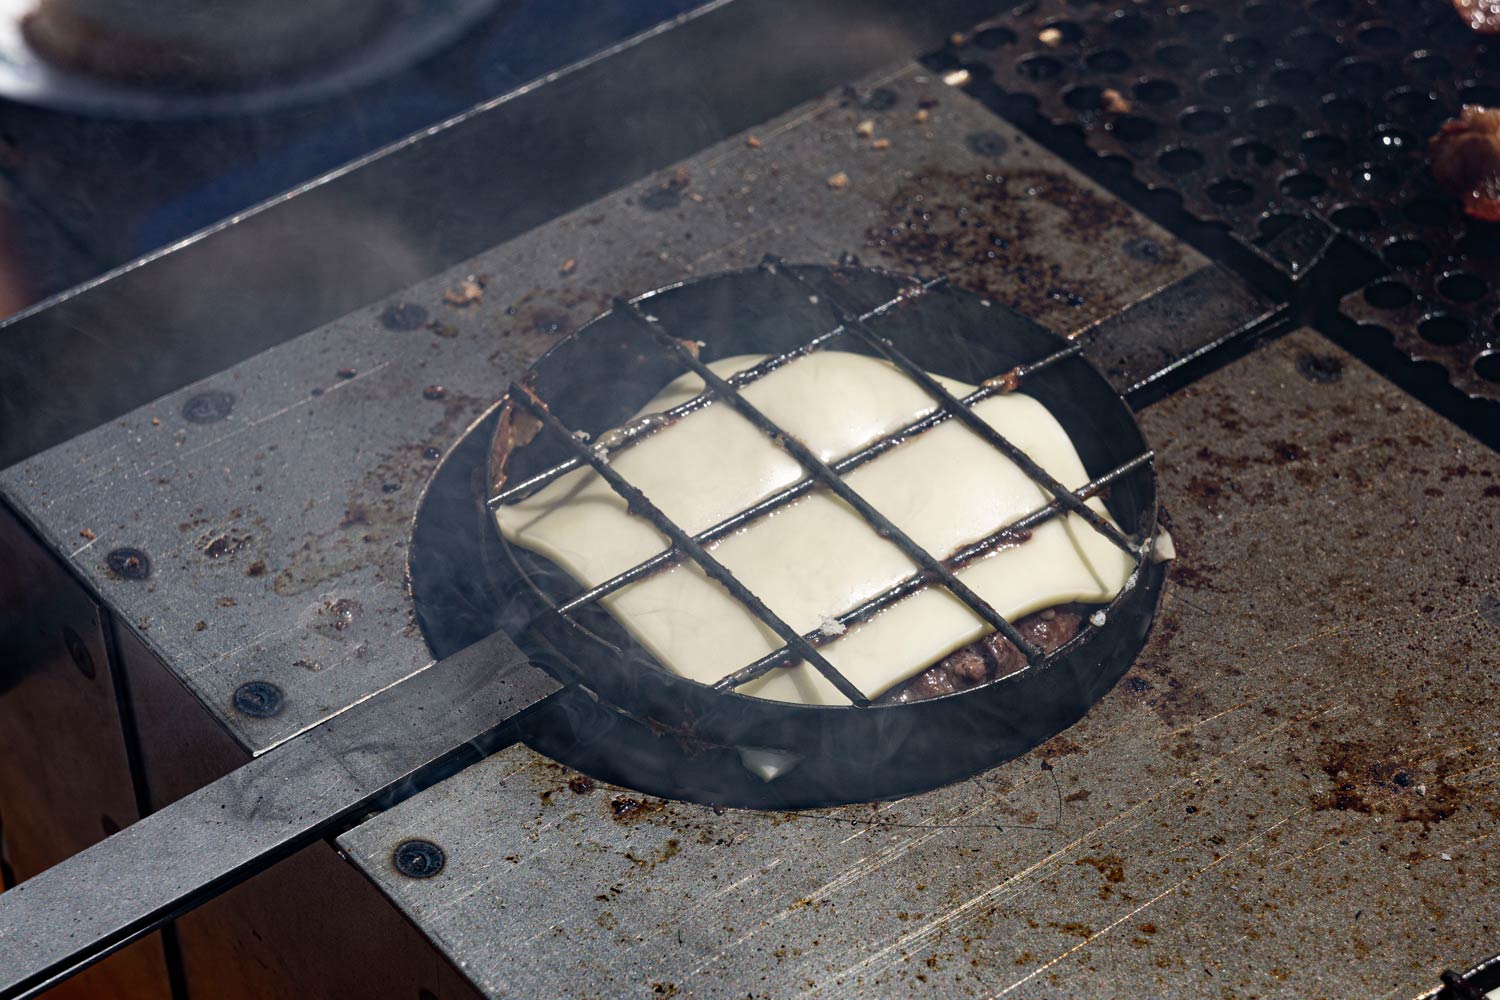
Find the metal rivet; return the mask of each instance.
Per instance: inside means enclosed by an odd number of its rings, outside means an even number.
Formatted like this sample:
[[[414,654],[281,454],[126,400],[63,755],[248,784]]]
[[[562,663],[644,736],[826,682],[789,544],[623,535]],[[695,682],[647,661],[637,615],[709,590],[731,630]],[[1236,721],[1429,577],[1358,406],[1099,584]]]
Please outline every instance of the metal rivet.
[[[105,558],[106,565],[111,572],[121,578],[129,580],[139,580],[147,578],[151,571],[150,559],[144,551],[131,547],[122,547],[109,551]]]
[[[224,419],[231,413],[236,397],[227,391],[217,390],[210,390],[191,397],[182,405],[181,414],[184,419],[192,423],[201,424],[213,423]]]
[[[63,639],[68,652],[75,666],[86,678],[92,680],[96,675],[96,669],[91,655],[80,635],[70,627],[64,626],[62,630]]]
[[[968,135],[965,140],[966,144],[971,151],[982,156],[1001,156],[1009,149],[1009,141],[997,133],[991,132],[976,132]]]
[[[1336,357],[1322,355],[1304,354],[1297,359],[1296,366],[1300,374],[1310,382],[1321,384],[1337,382],[1343,377],[1344,363]]]
[[[412,839],[403,842],[397,846],[393,854],[393,864],[400,873],[411,878],[429,878],[441,872],[446,862],[446,855],[439,846],[429,841],[418,839]]]
[[[272,683],[264,681],[251,681],[240,686],[234,693],[233,702],[235,709],[243,714],[256,718],[268,718],[276,715],[281,711],[283,704],[283,694],[280,688]]]
[[[381,315],[381,322],[389,330],[404,332],[417,329],[428,321],[428,311],[423,306],[402,302],[396,302],[386,306]]]

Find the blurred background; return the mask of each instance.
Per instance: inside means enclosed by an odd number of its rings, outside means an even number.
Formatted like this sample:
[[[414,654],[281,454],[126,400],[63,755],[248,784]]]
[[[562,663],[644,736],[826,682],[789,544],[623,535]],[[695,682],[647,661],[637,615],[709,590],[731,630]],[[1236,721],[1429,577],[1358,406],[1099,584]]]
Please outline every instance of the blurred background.
[[[703,0],[447,0],[425,3],[355,3],[363,18],[382,7],[377,22],[324,38],[326,57],[311,43],[298,66],[254,64],[254,51],[287,51],[286,39],[229,49],[245,61],[224,71],[224,57],[170,66],[149,45],[192,31],[191,8],[213,12],[222,34],[246,27],[226,23],[222,4],[155,3],[144,17],[129,4],[68,3],[54,45],[25,23],[50,5],[30,2],[0,4],[0,316],[6,316],[136,258],[162,248],[324,173],[690,10]],[[106,65],[98,59],[98,16],[110,12],[141,30],[159,31]],[[304,38],[320,24],[351,17],[334,3],[310,4],[314,18],[286,29]],[[266,4],[241,4],[241,9],[268,13]]]

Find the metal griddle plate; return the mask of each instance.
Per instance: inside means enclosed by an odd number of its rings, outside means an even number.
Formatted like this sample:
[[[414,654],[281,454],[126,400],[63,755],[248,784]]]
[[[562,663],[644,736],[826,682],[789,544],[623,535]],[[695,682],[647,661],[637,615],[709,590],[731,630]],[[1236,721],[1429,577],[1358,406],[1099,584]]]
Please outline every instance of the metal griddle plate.
[[[493,996],[610,995],[894,996],[931,990],[956,996],[1413,996],[1434,985],[1443,966],[1463,967],[1494,950],[1500,903],[1492,891],[1500,737],[1491,707],[1500,693],[1500,569],[1500,459],[1310,332],[1297,332],[1146,410],[1142,425],[1159,450],[1162,493],[1179,551],[1156,630],[1135,668],[1082,722],[1033,753],[969,782],[894,803],[785,815],[655,801],[581,780],[523,747],[512,748],[345,834],[340,846],[482,989]],[[435,878],[405,879],[390,864],[395,845],[416,835],[442,845],[448,863]]]
[[[867,262],[929,273],[939,269],[1085,341],[1085,350],[1124,391],[1264,316],[1267,306],[1221,272],[920,68],[907,67],[758,127],[759,147],[737,137],[661,175],[485,253],[468,264],[262,354],[0,474],[5,499],[100,596],[111,612],[248,750],[259,755],[283,745],[293,758],[346,731],[377,692],[419,699],[430,656],[414,623],[402,577],[416,498],[441,453],[538,354],[620,292],[658,287],[689,274],[752,263],[769,251],[805,260],[860,254]],[[454,747],[473,735],[461,716],[438,712],[427,735]],[[488,275],[481,300],[463,306],[445,300],[467,274]],[[854,126],[868,117],[892,146],[876,151]],[[596,861],[612,867],[617,858],[573,853],[572,879]],[[830,189],[826,179],[841,170],[851,178],[847,190]],[[132,565],[119,556],[128,546],[150,558]],[[345,713],[345,721],[320,737],[324,723]]]

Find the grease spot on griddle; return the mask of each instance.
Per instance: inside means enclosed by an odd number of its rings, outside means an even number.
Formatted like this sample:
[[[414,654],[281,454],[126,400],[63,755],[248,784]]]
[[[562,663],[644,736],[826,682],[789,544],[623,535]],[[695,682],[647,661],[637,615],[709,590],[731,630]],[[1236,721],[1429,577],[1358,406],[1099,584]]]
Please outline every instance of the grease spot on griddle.
[[[620,823],[631,823],[661,811],[666,803],[661,801],[635,797],[621,794],[613,797],[609,804],[611,818]]]
[[[1181,263],[1179,248],[1156,241],[1131,209],[1065,174],[1030,167],[1005,170],[997,166],[986,170],[960,171],[937,168],[922,169],[900,185],[885,206],[882,224],[866,231],[866,245],[904,270],[947,274],[957,284],[1061,329],[1074,329],[1137,298],[1142,280],[1159,280],[1158,271]],[[1141,240],[1158,244],[1160,252],[1143,261],[1124,251],[1110,254],[1109,247],[1144,246]],[[1108,269],[1094,269],[1101,256],[1109,260]]]

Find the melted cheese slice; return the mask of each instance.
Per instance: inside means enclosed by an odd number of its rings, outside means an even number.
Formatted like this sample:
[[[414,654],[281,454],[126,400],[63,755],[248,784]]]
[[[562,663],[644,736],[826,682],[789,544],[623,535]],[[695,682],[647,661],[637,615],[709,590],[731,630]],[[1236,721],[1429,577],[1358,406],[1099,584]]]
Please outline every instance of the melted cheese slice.
[[[919,568],[840,500],[820,488],[710,546],[712,554],[791,627],[805,634],[895,585]],[[1049,502],[1051,497],[971,430],[951,418],[851,472],[845,478],[854,489],[929,552],[942,558]],[[610,457],[612,465],[687,532],[696,534],[804,477],[799,464],[727,405],[715,402]],[[827,350],[793,361],[740,390],[756,407],[830,463],[934,410],[937,404],[913,382],[884,360]],[[601,602],[668,670],[709,684],[783,645],[773,632],[688,560],[615,592]],[[671,546],[646,519],[627,514],[625,504],[593,470],[579,469],[496,514],[505,538],[548,557],[585,586],[593,586]],[[956,574],[1007,619],[1070,601],[1107,602],[1121,589],[1133,567],[1131,559],[1073,514],[1041,524],[1023,544],[982,557]],[[876,696],[992,630],[941,586],[918,591],[820,647],[822,654],[870,698]],[[974,410],[1070,490],[1083,486],[1089,478],[1066,433],[1044,406],[1027,395],[1013,393],[984,399]],[[847,704],[847,700],[811,666],[798,662],[743,686],[739,692],[770,699],[813,704]],[[701,393],[704,383],[691,373],[672,382],[640,412],[667,410]],[[743,355],[710,364],[723,377],[762,359]],[[938,377],[960,398],[975,387]],[[1102,502],[1090,500],[1089,506],[1109,518]]]

